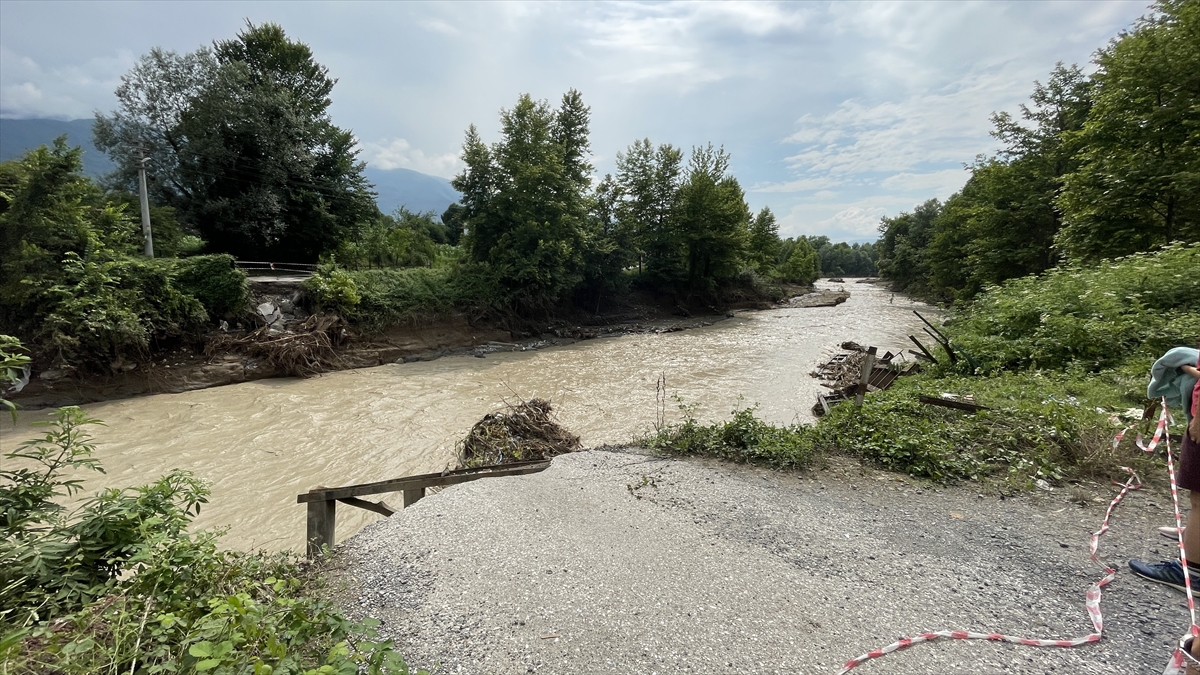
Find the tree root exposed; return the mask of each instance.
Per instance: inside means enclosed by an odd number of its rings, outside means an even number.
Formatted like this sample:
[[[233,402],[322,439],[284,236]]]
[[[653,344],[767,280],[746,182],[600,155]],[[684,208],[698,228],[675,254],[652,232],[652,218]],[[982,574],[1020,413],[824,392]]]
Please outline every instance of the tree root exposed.
[[[545,399],[535,398],[515,405],[509,404],[506,412],[489,413],[478,422],[458,445],[458,465],[463,468],[550,458],[580,449],[580,438],[566,430],[553,419],[551,403]]]

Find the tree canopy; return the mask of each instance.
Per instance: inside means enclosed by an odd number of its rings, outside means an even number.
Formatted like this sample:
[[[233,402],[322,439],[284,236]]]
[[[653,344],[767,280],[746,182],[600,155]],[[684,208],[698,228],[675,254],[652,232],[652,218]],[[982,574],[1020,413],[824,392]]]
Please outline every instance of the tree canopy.
[[[976,158],[966,185],[943,204],[933,201],[881,222],[880,270],[900,287],[950,300],[968,300],[987,287],[1018,277],[1042,273],[1063,262],[1089,262],[1152,249],[1173,241],[1200,242],[1200,122],[1200,2],[1164,0],[1155,4],[1150,14],[1096,55],[1096,72],[1089,77],[1077,66],[1058,64],[1045,84],[1036,83],[1028,105],[1020,106],[1020,120],[1005,112],[992,115],[993,136],[1004,144],[997,156]]]
[[[467,229],[464,238],[472,260],[489,265],[516,303],[531,307],[555,303],[580,282],[583,264],[584,226],[588,217],[590,177],[588,126],[590,113],[578,91],[569,90],[556,111],[546,101],[535,101],[528,95],[522,95],[513,108],[501,112],[501,140],[489,147],[481,140],[473,124],[468,130],[463,147],[464,171],[453,180],[453,186],[463,194],[462,221]]]
[[[174,207],[181,222],[199,232],[211,250],[278,260],[314,260],[355,230],[359,223],[371,220],[377,213],[352,133],[333,124],[327,111],[335,81],[304,44],[290,39],[277,24],[249,25],[235,37],[185,55],[154,49],[123,77],[117,92],[118,111],[96,115],[95,142],[119,165],[113,182],[131,188],[144,155],[155,202]]]

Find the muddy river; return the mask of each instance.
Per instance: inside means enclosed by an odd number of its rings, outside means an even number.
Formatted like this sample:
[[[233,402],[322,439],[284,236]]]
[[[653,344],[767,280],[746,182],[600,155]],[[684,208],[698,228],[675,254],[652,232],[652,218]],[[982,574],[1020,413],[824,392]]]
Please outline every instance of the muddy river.
[[[212,496],[197,522],[200,527],[228,526],[223,542],[228,547],[303,550],[305,509],[294,497],[316,485],[336,486],[441,470],[454,460],[456,442],[485,414],[520,398],[544,397],[553,401],[562,424],[582,437],[585,446],[626,443],[650,430],[656,419],[655,381],[664,373],[669,395],[698,406],[700,418],[721,418],[738,406],[757,404],[760,416],[773,423],[809,422],[819,384],[808,374],[846,339],[897,351],[910,345],[906,335],[920,332],[920,322],[911,311],[925,306],[870,284],[846,283],[852,297],[841,306],[744,312],[705,328],[672,333],[628,335],[529,352],[491,354],[483,359],[465,356],[331,373],[309,379],[264,380],[176,394],[165,394],[87,405],[87,412],[107,424],[93,430],[106,475],[88,478],[86,489],[143,484],[175,468],[185,468],[212,482]],[[30,434],[29,423],[46,417],[47,411],[22,412],[15,431],[7,417],[0,432],[0,451],[8,451]],[[340,541],[379,516],[346,506],[338,509],[337,537]],[[403,503],[398,495],[379,495],[391,505]],[[668,420],[679,418],[674,402],[668,407]],[[819,281],[818,287],[839,288],[844,285]]]

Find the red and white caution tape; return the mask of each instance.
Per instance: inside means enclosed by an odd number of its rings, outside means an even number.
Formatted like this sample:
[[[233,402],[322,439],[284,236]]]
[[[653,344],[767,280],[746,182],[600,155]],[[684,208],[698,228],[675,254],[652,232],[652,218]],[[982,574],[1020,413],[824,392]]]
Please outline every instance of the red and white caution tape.
[[[1067,639],[1036,639],[1016,637],[998,633],[984,633],[961,630],[946,630],[932,631],[905,638],[847,661],[837,675],[842,675],[865,662],[914,645],[942,638],[988,640],[1040,647],[1073,647],[1100,641],[1103,633],[1103,619],[1100,608],[1102,589],[1115,578],[1115,569],[1101,562],[1097,555],[1099,538],[1109,530],[1109,521],[1116,507],[1129,492],[1141,488],[1141,483],[1135,472],[1126,466],[1121,469],[1130,475],[1124,483],[1113,481],[1121,489],[1108,506],[1099,529],[1090,536],[1089,549],[1090,559],[1104,568],[1104,576],[1089,587],[1085,595],[1085,606],[1095,631],[1085,636]],[[1162,439],[1166,438],[1167,459],[1178,534],[1181,565],[1187,570],[1187,564],[1183,546],[1182,521],[1179,508],[1176,479],[1169,439],[1166,432],[1169,416],[1164,402],[1156,430],[1150,443],[1145,445],[1139,433],[1136,445],[1145,452],[1153,452]],[[1190,580],[1185,571],[1185,586],[1192,626],[1189,633],[1182,638],[1163,675],[1183,675],[1183,661],[1191,656],[1185,655],[1184,643],[1193,636],[1200,636],[1200,628],[1196,622],[1195,607]],[[1118,433],[1114,441],[1114,449],[1129,428]]]

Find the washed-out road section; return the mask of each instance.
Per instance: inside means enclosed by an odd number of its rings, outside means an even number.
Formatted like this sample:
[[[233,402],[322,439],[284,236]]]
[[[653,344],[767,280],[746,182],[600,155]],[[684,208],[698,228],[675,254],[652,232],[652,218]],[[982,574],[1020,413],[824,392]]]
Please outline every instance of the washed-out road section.
[[[331,565],[338,602],[355,617],[375,616],[414,666],[439,666],[438,673],[646,673],[835,673],[849,658],[925,630],[964,629],[1037,638],[1071,638],[1092,632],[1084,606],[1084,591],[1103,571],[1087,557],[1088,535],[1098,527],[1111,492],[1097,483],[1090,502],[1063,489],[1004,499],[981,495],[978,486],[937,487],[840,459],[807,474],[785,473],[707,460],[676,460],[627,450],[584,452],[561,456],[543,473],[452,486],[364,530],[341,545]],[[1188,626],[1183,594],[1133,577],[1125,566],[1128,557],[1168,558],[1174,546],[1154,533],[1154,526],[1170,523],[1169,494],[1147,490],[1133,493],[1114,518],[1112,531],[1101,539],[1101,557],[1119,570],[1103,597],[1105,636],[1099,644],[1067,649],[957,640],[918,645],[860,666],[854,673],[925,674],[1161,673],[1173,644]]]

